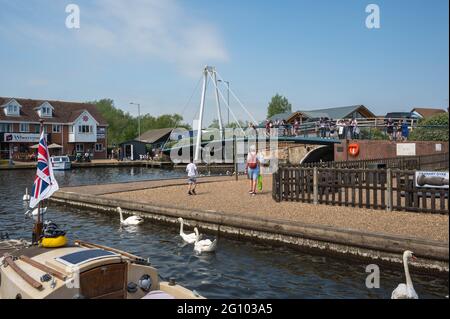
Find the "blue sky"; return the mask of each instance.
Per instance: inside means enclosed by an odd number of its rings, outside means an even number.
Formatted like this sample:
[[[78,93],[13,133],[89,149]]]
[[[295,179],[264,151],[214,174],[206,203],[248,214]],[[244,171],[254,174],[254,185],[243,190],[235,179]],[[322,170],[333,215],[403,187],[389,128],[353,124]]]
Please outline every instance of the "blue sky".
[[[130,101],[141,103],[143,114],[182,113],[186,121],[191,122],[196,115],[200,99],[200,89],[194,91],[204,65],[215,65],[223,79],[230,81],[232,88],[242,102],[258,120],[264,118],[269,100],[276,92],[285,95],[296,110],[363,104],[379,115],[392,111],[410,110],[414,107],[447,107],[449,91],[449,13],[448,0],[399,0],[379,1],[343,0],[221,1],[195,0],[77,0],[67,1],[33,0],[26,1],[0,0],[0,96],[83,101],[105,98],[113,98],[119,107],[136,115],[136,108],[129,105]],[[371,3],[379,4],[381,16],[381,29],[367,29],[365,7]],[[80,29],[67,29],[65,6],[70,3],[79,5],[81,12]],[[206,120],[216,117],[212,90],[209,86]],[[233,99],[230,103],[238,118],[249,119]]]

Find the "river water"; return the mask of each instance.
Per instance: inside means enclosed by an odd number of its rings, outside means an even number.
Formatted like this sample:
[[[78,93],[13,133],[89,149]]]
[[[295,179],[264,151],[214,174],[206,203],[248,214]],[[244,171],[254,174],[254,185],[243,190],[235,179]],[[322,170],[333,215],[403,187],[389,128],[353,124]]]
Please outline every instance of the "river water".
[[[297,298],[389,298],[392,291],[400,283],[405,282],[402,265],[398,266],[398,270],[387,269],[380,264],[380,289],[370,289],[366,288],[366,264],[356,261],[326,256],[312,255],[289,248],[264,244],[220,238],[218,250],[215,254],[195,256],[192,245],[184,245],[178,234],[179,228],[157,224],[147,221],[142,226],[122,228],[118,218],[112,219],[110,215],[59,206],[50,206],[46,218],[51,220],[67,231],[70,240],[80,239],[114,247],[148,258],[164,278],[175,277],[177,282],[190,289],[194,289],[206,298],[274,298],[278,299]],[[30,191],[35,170],[15,170],[13,171],[0,171],[0,232],[8,232],[12,238],[31,238],[32,221],[23,217],[26,209],[22,197],[27,186]],[[182,177],[184,172],[167,170],[135,168],[86,168],[63,172],[54,172],[61,187],[69,186]],[[449,279],[429,275],[419,274],[412,271],[412,277],[415,289],[420,298],[445,298],[449,293]]]

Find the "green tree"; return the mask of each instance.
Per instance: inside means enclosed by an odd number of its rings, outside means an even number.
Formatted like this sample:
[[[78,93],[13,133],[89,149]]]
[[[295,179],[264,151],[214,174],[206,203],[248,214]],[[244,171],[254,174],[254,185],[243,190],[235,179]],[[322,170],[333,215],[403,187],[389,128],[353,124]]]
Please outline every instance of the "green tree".
[[[271,101],[269,104],[267,114],[267,118],[269,118],[276,114],[290,112],[292,112],[292,106],[289,102],[287,98],[278,94],[277,94],[273,97],[272,97]]]
[[[103,100],[88,102],[95,105],[108,124],[108,140],[109,146],[116,145],[116,146],[122,142],[134,139],[138,137],[138,118],[116,107],[113,100],[109,99],[101,99]],[[151,129],[170,128],[182,127],[187,129],[191,129],[189,125],[182,123],[183,117],[178,114],[166,114],[156,117],[152,116],[149,114],[145,114],[140,118],[141,128],[141,134]]]
[[[419,120],[418,127],[411,132],[409,139],[419,141],[449,141],[449,113],[441,113],[426,119]]]

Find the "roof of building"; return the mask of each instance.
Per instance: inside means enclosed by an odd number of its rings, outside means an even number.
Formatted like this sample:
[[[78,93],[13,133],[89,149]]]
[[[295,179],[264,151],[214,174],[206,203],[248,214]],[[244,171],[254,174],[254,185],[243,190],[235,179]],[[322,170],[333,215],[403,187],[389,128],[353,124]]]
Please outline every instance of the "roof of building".
[[[410,113],[415,112],[422,116],[422,117],[427,118],[433,116],[437,114],[443,113],[447,112],[443,109],[431,108],[414,108]]]
[[[169,135],[170,137],[170,135],[173,130],[172,128],[163,128],[161,129],[156,129],[150,130],[142,134],[141,135],[139,139],[140,140],[150,144],[154,143],[163,138]]]
[[[273,121],[282,120],[286,120],[292,116],[293,112],[286,112],[284,113],[280,113],[276,114],[269,118],[269,120]]]
[[[86,103],[69,102],[45,100],[24,99],[20,98],[0,97],[0,106],[6,105],[9,101],[14,100],[18,102],[21,106],[20,111],[20,116],[8,116],[0,109],[0,121],[10,121],[39,122],[42,118],[47,123],[71,123],[77,119],[81,115],[83,111],[88,111],[96,120],[101,126],[107,126],[108,124],[104,119],[97,108],[94,104]],[[53,108],[52,117],[40,118],[36,110],[40,106],[47,101]]]
[[[411,113],[413,112],[388,112],[384,117],[385,118],[400,119],[407,118],[411,118],[415,116]]]
[[[286,122],[292,118],[297,115],[303,116],[304,118],[315,119],[323,118],[338,119],[346,118],[354,112],[357,111],[367,118],[375,118],[376,116],[368,109],[363,105],[353,105],[355,106],[350,106],[331,108],[322,109],[306,111],[300,110],[295,112],[291,112],[276,114],[272,116],[269,120],[275,121],[284,119]]]
[[[364,116],[368,118],[372,118],[377,117],[363,105],[352,105],[354,106],[349,106],[330,108],[321,109],[308,111],[302,111],[304,110],[299,111],[307,117],[312,118],[325,118],[340,119],[345,118],[352,114],[353,112],[358,111]]]

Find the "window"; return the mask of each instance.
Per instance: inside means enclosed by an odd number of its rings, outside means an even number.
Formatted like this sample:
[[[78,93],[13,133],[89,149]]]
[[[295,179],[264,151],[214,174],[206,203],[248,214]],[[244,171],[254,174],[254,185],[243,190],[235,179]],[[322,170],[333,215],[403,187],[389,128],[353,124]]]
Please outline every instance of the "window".
[[[7,133],[12,132],[12,124],[6,123],[0,123],[0,132],[2,132]]]
[[[44,106],[44,105],[40,107],[40,116],[43,117],[52,117],[52,108],[49,106]]]
[[[19,128],[20,132],[28,132],[29,130],[29,124],[27,123],[20,123],[20,127]]]
[[[36,133],[40,133],[40,125],[35,125],[34,128],[34,132]]]
[[[6,115],[10,116],[19,115],[20,115],[19,112],[19,107],[17,105],[11,104],[6,107]]]
[[[61,125],[57,124],[54,124],[52,127],[52,132],[55,133],[60,133],[61,131]]]
[[[102,152],[103,150],[103,144],[99,143],[95,144],[95,151],[98,152]]]
[[[79,125],[78,127],[78,131],[79,133],[83,133],[88,134],[93,133],[93,131],[92,126],[86,125]]]
[[[69,126],[69,133],[73,133],[74,129],[74,126]]]
[[[84,144],[76,144],[76,152],[83,152],[84,150]]]

